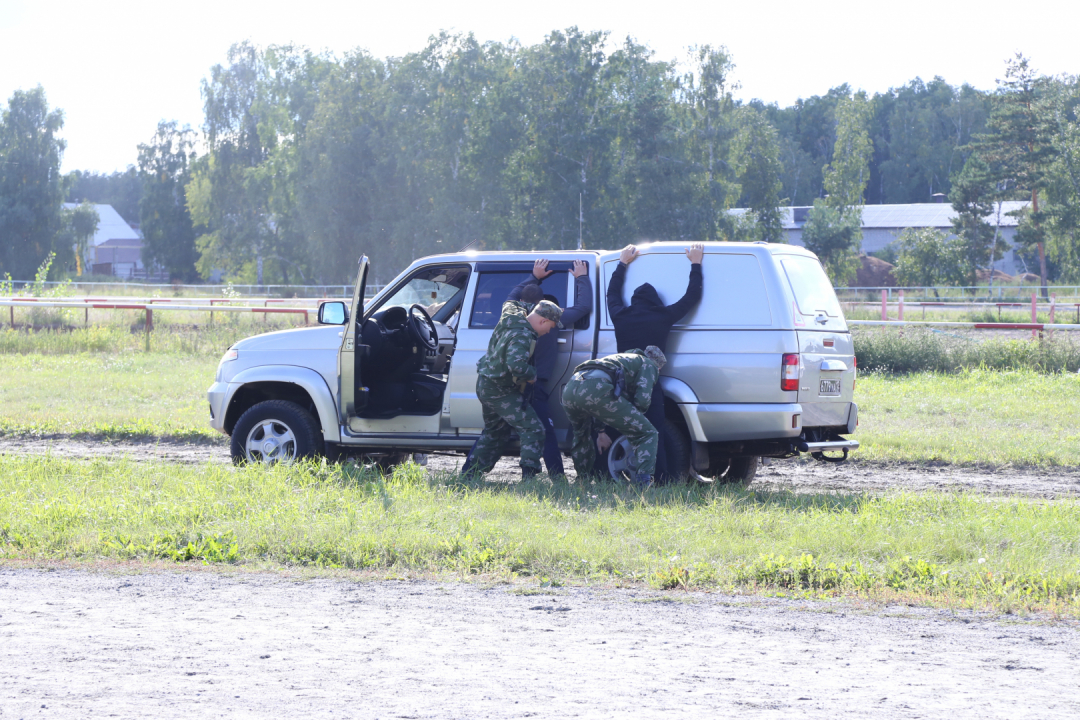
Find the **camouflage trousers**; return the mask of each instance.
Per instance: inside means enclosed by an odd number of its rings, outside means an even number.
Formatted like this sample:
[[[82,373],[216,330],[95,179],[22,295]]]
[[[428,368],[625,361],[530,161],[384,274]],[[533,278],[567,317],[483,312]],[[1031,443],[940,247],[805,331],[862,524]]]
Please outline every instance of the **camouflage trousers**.
[[[481,403],[484,422],[484,429],[466,463],[471,472],[485,474],[493,468],[502,455],[512,431],[516,431],[520,440],[520,465],[524,473],[537,473],[541,471],[541,459],[545,437],[545,429],[531,404],[527,402],[520,392],[510,391],[496,385],[479,375],[476,388],[477,396]]]
[[[581,373],[575,373],[565,387],[562,396],[563,407],[571,423],[572,445],[571,453],[576,471],[579,476],[593,474],[596,453],[593,436],[594,419],[617,430],[628,439],[635,452],[637,474],[653,475],[655,471],[659,433],[644,415],[624,396],[615,398],[613,382],[606,376],[586,376]]]

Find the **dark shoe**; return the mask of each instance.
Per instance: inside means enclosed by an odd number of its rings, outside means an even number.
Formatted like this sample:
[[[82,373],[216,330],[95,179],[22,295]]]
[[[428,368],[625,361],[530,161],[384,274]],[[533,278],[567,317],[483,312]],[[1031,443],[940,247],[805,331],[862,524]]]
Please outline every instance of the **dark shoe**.
[[[526,468],[522,467],[522,479],[528,481],[536,478],[542,472],[538,469],[534,468]]]
[[[638,489],[642,491],[646,490],[653,486],[654,483],[652,475],[639,474],[637,475],[633,484]]]

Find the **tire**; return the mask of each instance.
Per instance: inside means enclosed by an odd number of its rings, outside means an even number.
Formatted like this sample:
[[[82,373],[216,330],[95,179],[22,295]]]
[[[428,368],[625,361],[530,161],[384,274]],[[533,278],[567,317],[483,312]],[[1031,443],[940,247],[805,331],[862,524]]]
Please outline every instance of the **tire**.
[[[665,422],[664,430],[667,453],[667,462],[671,475],[667,482],[669,484],[685,482],[690,474],[692,463],[690,440],[679,424],[668,418]]]
[[[713,478],[718,483],[745,487],[749,486],[754,479],[759,462],[759,458],[755,456],[743,456],[723,459],[710,469],[708,476]]]
[[[316,421],[308,411],[294,403],[282,400],[269,400],[255,404],[243,413],[233,429],[231,437],[231,455],[234,463],[259,463],[268,465],[284,462],[288,463],[317,455],[321,446],[321,438]]]
[[[673,477],[669,482],[682,482],[689,476],[691,460],[689,440],[678,425],[669,419],[665,419],[664,433],[667,446],[669,467],[673,469]],[[612,430],[613,439],[612,444],[603,457],[608,475],[617,482],[626,482],[636,477],[636,462],[629,441],[616,431]]]

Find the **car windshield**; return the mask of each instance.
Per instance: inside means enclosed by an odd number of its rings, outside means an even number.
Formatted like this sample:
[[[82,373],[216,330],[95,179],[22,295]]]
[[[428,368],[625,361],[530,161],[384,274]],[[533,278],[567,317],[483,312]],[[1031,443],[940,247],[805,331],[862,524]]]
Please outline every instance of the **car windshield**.
[[[463,293],[468,281],[469,269],[461,267],[435,267],[421,269],[382,302],[377,310],[385,310],[396,306],[408,309],[414,304],[419,304],[433,317],[449,302]]]

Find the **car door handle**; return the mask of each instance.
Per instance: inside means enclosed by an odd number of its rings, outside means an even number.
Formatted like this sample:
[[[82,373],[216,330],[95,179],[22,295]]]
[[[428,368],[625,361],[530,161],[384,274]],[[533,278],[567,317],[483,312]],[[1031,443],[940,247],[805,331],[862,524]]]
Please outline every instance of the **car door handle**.
[[[842,361],[834,359],[827,359],[822,361],[820,368],[821,371],[846,371],[848,368],[846,364]]]
[[[558,338],[557,341],[558,344],[565,344],[567,343],[567,339],[565,338]]]

